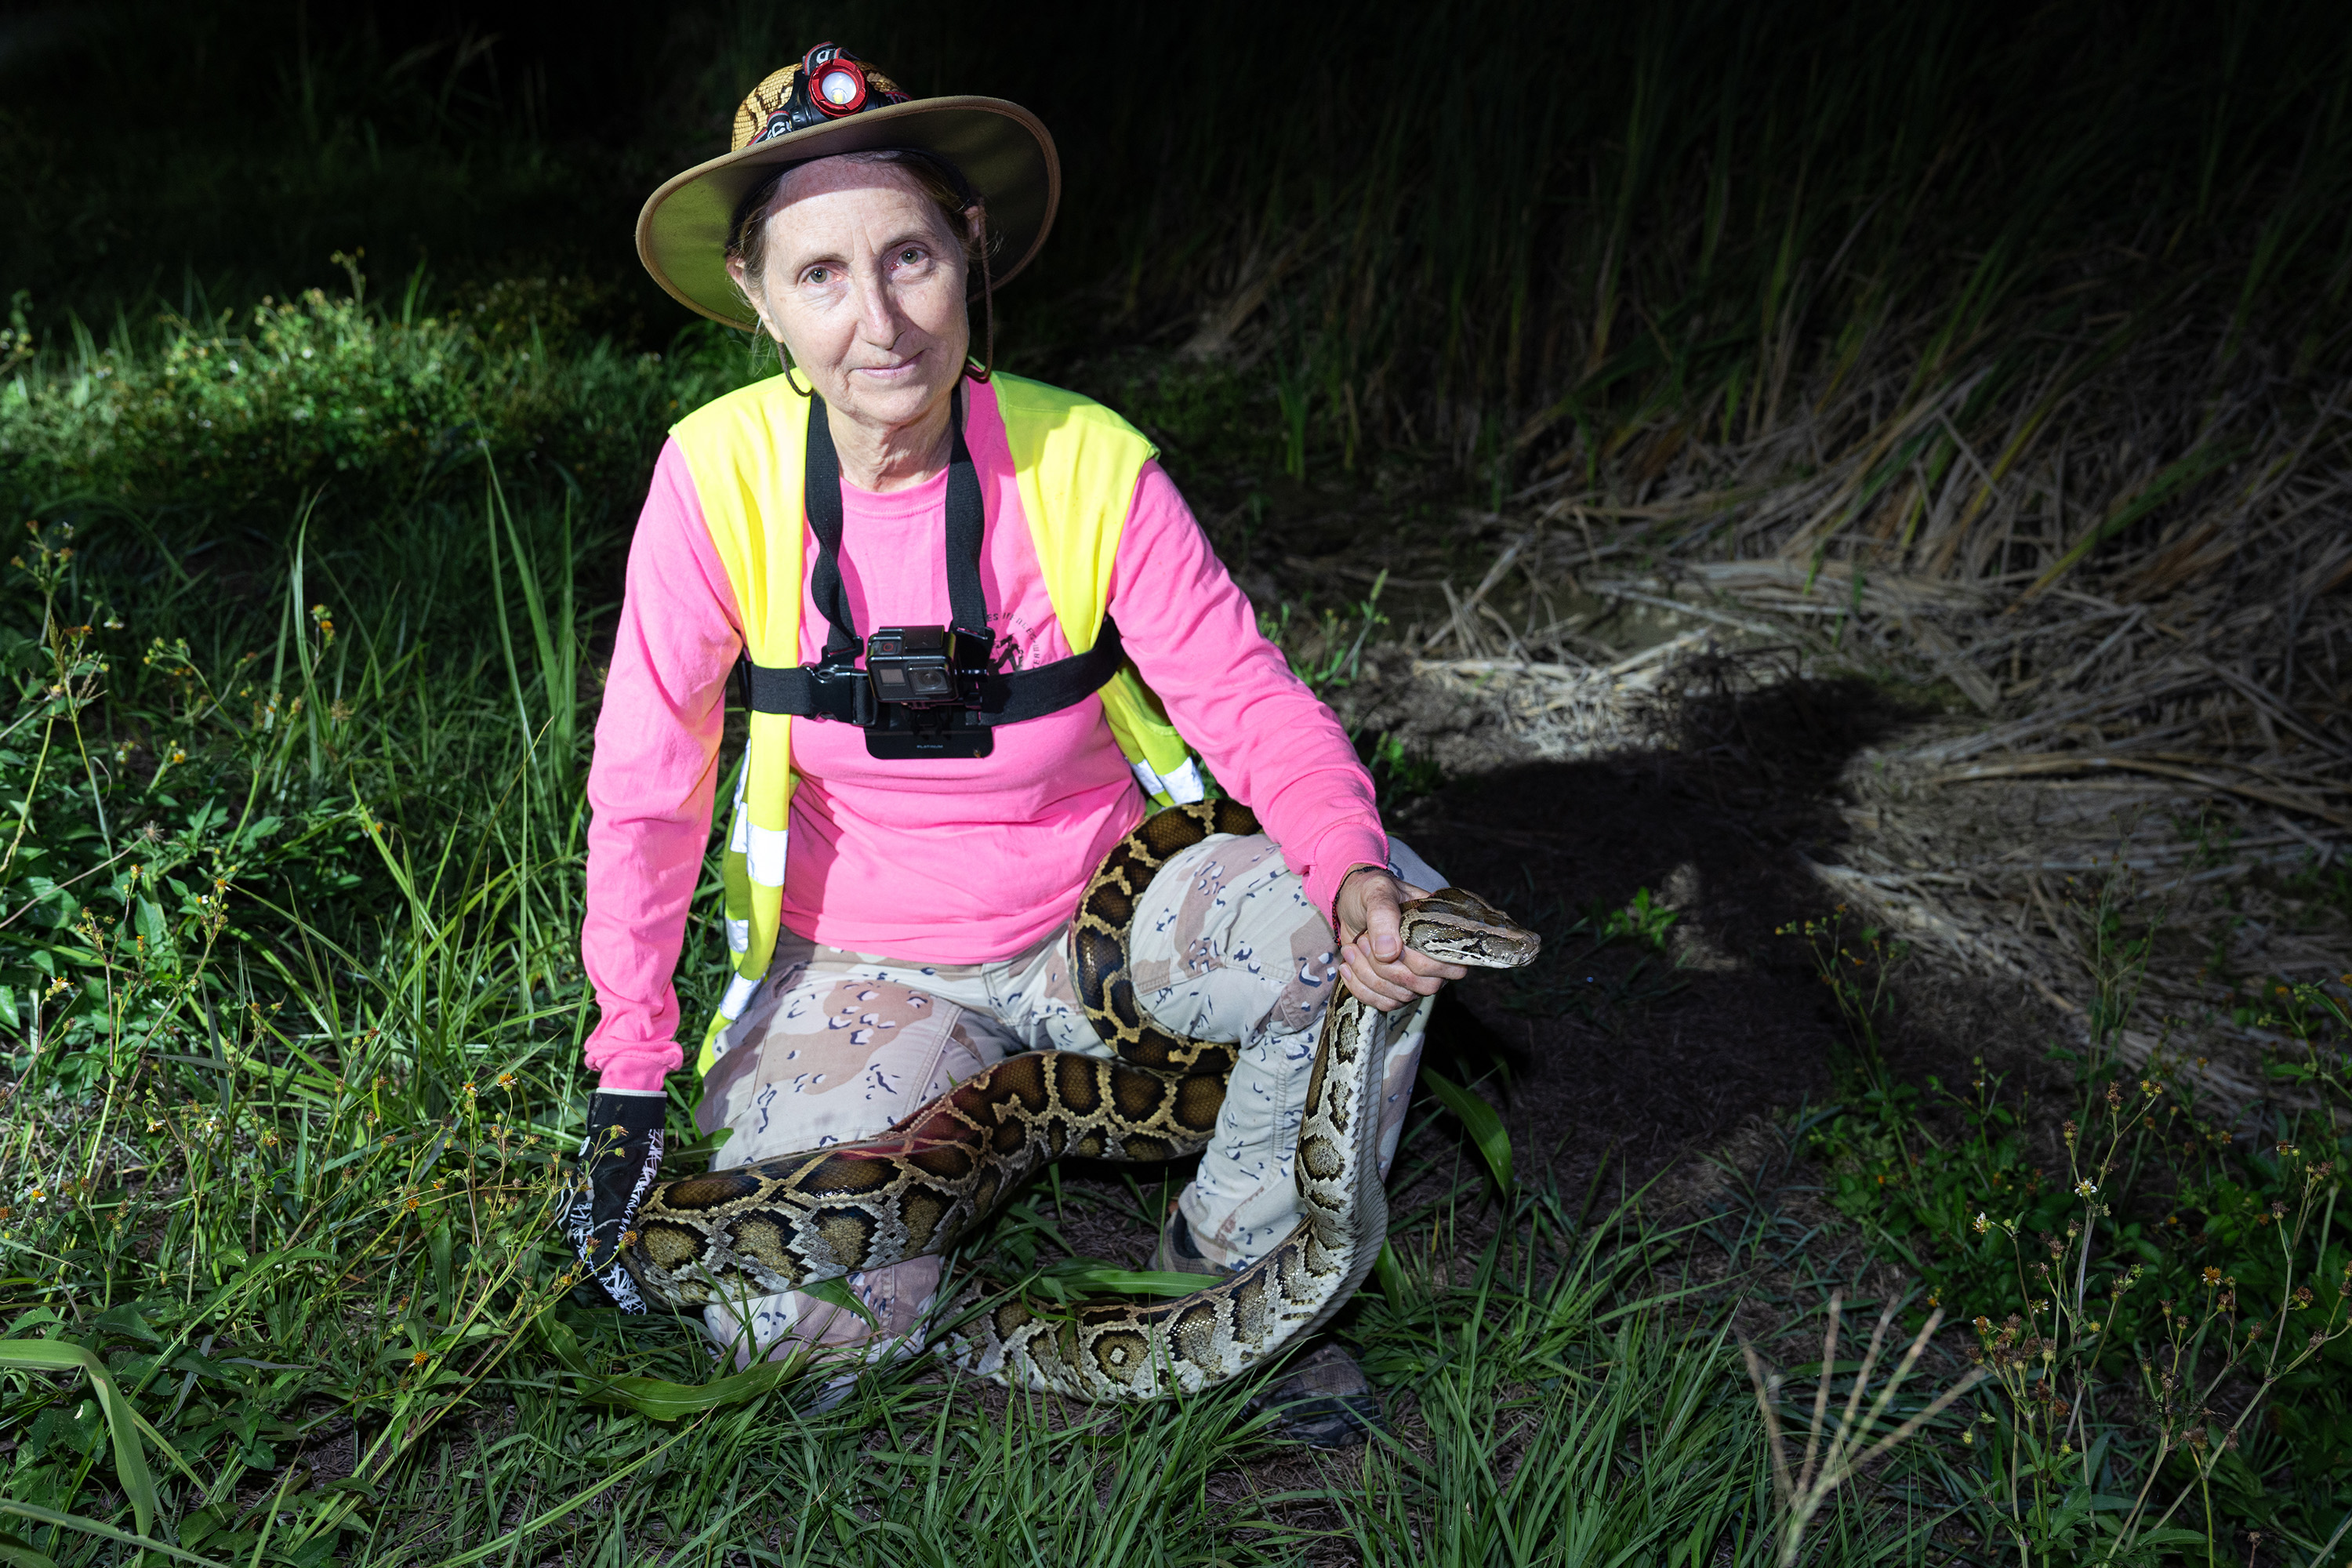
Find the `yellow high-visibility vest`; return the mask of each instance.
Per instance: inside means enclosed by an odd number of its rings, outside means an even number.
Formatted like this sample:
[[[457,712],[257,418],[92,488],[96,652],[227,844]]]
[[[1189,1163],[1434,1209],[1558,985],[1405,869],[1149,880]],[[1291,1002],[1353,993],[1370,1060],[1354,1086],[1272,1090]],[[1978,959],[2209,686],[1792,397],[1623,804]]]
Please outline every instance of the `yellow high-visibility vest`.
[[[777,375],[720,397],[672,426],[741,616],[748,656],[757,665],[779,668],[799,665],[806,521],[803,467],[811,402]],[[1091,649],[1106,615],[1112,569],[1140,470],[1158,448],[1117,414],[1078,395],[1000,372],[992,378],[1033,541],[1055,613],[1073,655]],[[737,782],[725,863],[725,921],[735,973],[705,1035],[697,1070],[709,1071],[719,1034],[740,1016],[769,968],[778,939],[791,801],[797,781],[791,752],[791,715],[754,711]],[[1114,736],[1145,793],[1161,805],[1201,800],[1203,783],[1190,749],[1129,663],[1097,693]]]

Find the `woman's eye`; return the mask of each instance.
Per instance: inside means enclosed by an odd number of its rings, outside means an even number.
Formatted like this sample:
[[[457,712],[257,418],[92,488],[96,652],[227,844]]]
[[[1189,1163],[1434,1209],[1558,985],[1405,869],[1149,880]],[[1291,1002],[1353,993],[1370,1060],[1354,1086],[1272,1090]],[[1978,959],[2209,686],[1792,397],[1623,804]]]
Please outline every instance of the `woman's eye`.
[[[831,280],[832,269],[824,267],[811,268],[804,276],[807,282],[816,285],[822,285]]]
[[[909,247],[900,252],[898,258],[901,265],[911,266],[919,262],[922,258],[923,253],[917,247]]]

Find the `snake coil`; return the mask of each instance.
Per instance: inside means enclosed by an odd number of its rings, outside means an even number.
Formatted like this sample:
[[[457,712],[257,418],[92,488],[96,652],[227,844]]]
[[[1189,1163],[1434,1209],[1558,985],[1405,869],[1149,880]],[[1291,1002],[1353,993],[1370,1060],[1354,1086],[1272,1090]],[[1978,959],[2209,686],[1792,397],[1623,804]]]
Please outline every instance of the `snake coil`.
[[[1027,1176],[1066,1154],[1138,1163],[1170,1161],[1202,1150],[1213,1135],[1236,1047],[1164,1032],[1144,1014],[1131,981],[1128,940],[1143,894],[1171,857],[1213,836],[1255,833],[1256,818],[1242,805],[1224,800],[1160,810],[1115,846],[1084,891],[1072,935],[1073,978],[1082,1006],[1113,1056],[1045,1049],[1006,1058],[869,1139],[685,1178],[655,1190],[622,1256],[644,1290],[678,1308],[772,1293],[950,1248]],[[994,1380],[1097,1400],[1137,1400],[1218,1384],[1267,1359],[1343,1305],[1369,1270],[1385,1236],[1386,1208],[1378,1170],[1379,1109],[1391,1019],[1342,989],[1325,1011],[1295,1163],[1304,1214],[1293,1232],[1265,1256],[1188,1296],[1157,1302],[1097,1301],[1050,1306],[1015,1296],[950,1330],[941,1354]],[[1508,968],[1532,961],[1538,940],[1473,895],[1450,888],[1406,907],[1403,937],[1414,949],[1454,963]]]

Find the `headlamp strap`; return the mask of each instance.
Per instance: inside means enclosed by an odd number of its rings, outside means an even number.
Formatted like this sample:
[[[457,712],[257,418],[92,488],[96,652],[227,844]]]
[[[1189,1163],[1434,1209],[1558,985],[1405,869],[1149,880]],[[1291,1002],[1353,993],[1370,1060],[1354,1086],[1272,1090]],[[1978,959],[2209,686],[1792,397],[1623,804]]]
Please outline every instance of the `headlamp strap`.
[[[825,661],[856,657],[864,646],[856,630],[838,558],[845,524],[838,454],[830,434],[824,400],[812,394],[807,430],[803,486],[808,523],[819,544],[819,556],[812,575],[812,595],[831,627],[822,657]],[[951,450],[946,493],[945,561],[954,628],[992,647],[979,565],[985,532],[985,513],[979,479],[963,435],[961,389],[950,400]]]

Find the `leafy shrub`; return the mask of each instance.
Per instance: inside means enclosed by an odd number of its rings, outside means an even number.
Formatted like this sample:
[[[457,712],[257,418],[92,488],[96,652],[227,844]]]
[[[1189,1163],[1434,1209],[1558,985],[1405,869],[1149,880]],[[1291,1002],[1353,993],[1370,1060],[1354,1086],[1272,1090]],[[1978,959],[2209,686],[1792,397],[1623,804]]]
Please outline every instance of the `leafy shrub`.
[[[478,342],[459,322],[437,318],[393,324],[378,321],[356,296],[334,299],[315,289],[298,299],[255,307],[242,334],[227,314],[210,323],[165,318],[157,352],[143,353],[117,347],[89,354],[68,374],[16,379],[0,403],[0,454],[33,489],[79,487],[125,500],[217,499],[233,502],[298,489],[330,475],[404,467],[446,453],[476,426]]]
[[[15,566],[42,596],[37,633],[0,626],[0,673],[13,700],[0,730],[0,788],[15,809],[0,855],[0,1060],[20,1077],[40,1063],[49,1082],[78,1089],[124,1066],[129,1052],[171,1046],[205,1010],[195,984],[205,958],[227,928],[228,892],[250,873],[264,874],[277,894],[304,903],[358,886],[369,860],[365,813],[323,791],[298,798],[263,788],[298,737],[304,701],[273,692],[258,700],[225,699],[191,662],[185,642],[152,647],[143,661],[160,683],[152,706],[114,721],[140,720],[152,745],[108,738],[90,722],[100,701],[128,680],[99,644],[101,628],[61,616],[60,587],[74,553],[68,527],[37,530]],[[332,625],[321,616],[310,635],[331,641]]]
[[[713,327],[688,330],[671,355],[630,353],[582,335],[587,286],[528,278],[474,291],[468,302],[437,314],[421,308],[422,279],[415,280],[395,311],[372,304],[355,259],[341,258],[351,270],[349,295],[313,289],[290,300],[266,300],[239,323],[231,312],[203,321],[165,313],[146,342],[121,330],[102,348],[76,322],[71,359],[34,352],[21,304],[0,356],[23,362],[0,391],[0,475],[23,510],[50,510],[77,498],[147,509],[171,504],[290,516],[302,499],[329,483],[373,510],[413,500],[480,453],[503,460],[547,459],[592,490],[637,483],[664,427],[684,411],[760,374],[739,336]]]

